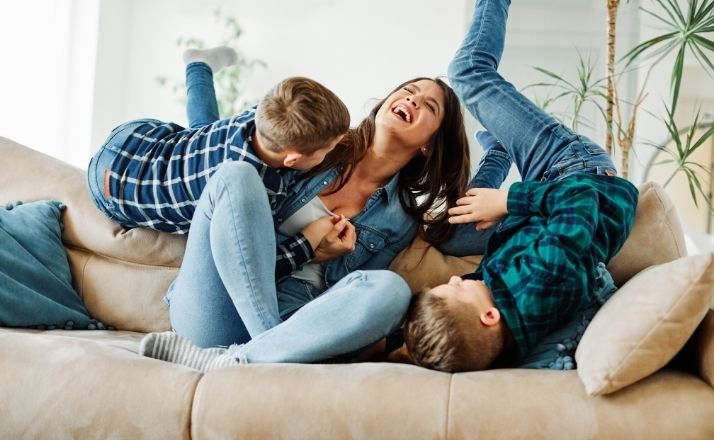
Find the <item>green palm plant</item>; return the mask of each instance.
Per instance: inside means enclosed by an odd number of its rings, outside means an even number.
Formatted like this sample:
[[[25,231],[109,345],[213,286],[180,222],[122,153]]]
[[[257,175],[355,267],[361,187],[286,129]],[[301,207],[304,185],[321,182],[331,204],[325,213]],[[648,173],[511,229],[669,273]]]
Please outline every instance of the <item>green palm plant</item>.
[[[714,65],[712,58],[714,43],[708,36],[714,29],[714,0],[686,0],[684,9],[677,0],[650,0],[651,7],[639,7],[643,13],[656,19],[663,29],[661,33],[638,44],[630,50],[616,63],[615,56],[616,20],[621,0],[605,0],[608,13],[606,92],[602,95],[599,89],[588,96],[590,100],[599,101],[604,98],[604,105],[597,103],[597,109],[603,109],[602,114],[606,125],[604,146],[611,153],[614,138],[620,153],[622,176],[628,176],[630,150],[638,143],[636,136],[637,112],[642,109],[646,98],[646,84],[654,68],[669,60],[671,55],[675,54],[671,72],[670,94],[665,116],[660,118],[672,138],[673,146],[657,145],[643,141],[639,143],[653,146],[661,152],[668,151],[672,162],[661,163],[676,163],[675,174],[681,172],[686,174],[695,204],[697,193],[703,195],[709,206],[712,206],[712,195],[700,191],[703,173],[711,178],[711,171],[687,159],[712,135],[709,129],[699,138],[694,140],[694,133],[689,133],[685,139],[673,134],[673,130],[679,133],[675,118],[680,98],[680,91],[684,76],[685,59],[689,55],[693,56],[709,75],[714,77]],[[647,69],[641,88],[634,102],[629,103],[620,98],[617,89],[617,81],[641,69]],[[539,67],[540,72],[552,79],[559,76]],[[583,61],[579,53],[578,74],[581,78]],[[625,104],[629,104],[629,117],[625,119],[623,115]],[[573,122],[577,122],[577,107],[573,107]],[[685,125],[698,126],[699,116],[698,112],[692,124]],[[588,82],[600,86],[602,79]],[[574,88],[568,92],[573,95],[577,94]],[[565,82],[558,80],[560,87]]]
[[[691,156],[710,139],[714,136],[714,124],[710,123],[704,124],[700,123],[700,112],[697,111],[692,124],[688,129],[680,129],[674,118],[674,112],[666,105],[667,118],[665,122],[670,140],[662,144],[646,142],[646,144],[656,149],[665,155],[666,159],[654,163],[654,165],[670,164],[674,165],[674,170],[664,183],[662,187],[666,187],[679,172],[685,173],[693,202],[698,206],[698,198],[697,194],[701,195],[710,208],[712,207],[711,194],[702,188],[701,177],[703,175],[712,179],[712,170],[698,163],[691,160]],[[699,137],[695,137],[700,129],[705,129]],[[667,146],[671,144],[675,145],[673,149]]]
[[[529,85],[524,89],[535,88],[546,88],[550,90],[555,90],[555,94],[545,99],[536,100],[537,105],[547,111],[551,105],[564,100],[568,102],[566,113],[553,115],[577,132],[580,125],[589,123],[583,118],[583,108],[587,105],[592,105],[598,110],[600,114],[604,114],[604,109],[601,102],[605,95],[605,78],[595,79],[595,64],[588,58],[586,59],[578,50],[577,81],[569,81],[564,76],[541,67],[533,67],[547,78],[543,81]]]

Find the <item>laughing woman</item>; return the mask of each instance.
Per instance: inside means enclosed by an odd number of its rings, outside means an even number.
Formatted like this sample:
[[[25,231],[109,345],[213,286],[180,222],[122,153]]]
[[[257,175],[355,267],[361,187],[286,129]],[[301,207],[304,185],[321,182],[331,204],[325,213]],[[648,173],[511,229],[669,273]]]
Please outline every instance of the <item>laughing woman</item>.
[[[314,362],[349,353],[378,341],[399,326],[412,296],[406,283],[397,275],[385,270],[396,255],[429,225],[429,240],[437,244],[452,233],[444,210],[427,220],[426,212],[445,203],[452,206],[468,183],[469,163],[468,147],[459,101],[450,87],[439,79],[417,78],[399,85],[355,128],[350,130],[321,165],[302,176],[289,192],[273,217],[260,179],[254,169],[238,163],[226,163],[214,174],[200,199],[191,224],[185,257],[178,276],[167,294],[173,331],[148,335],[142,342],[141,354],[206,370],[239,363],[274,362]],[[293,272],[284,277],[276,276],[275,248],[292,235],[311,225],[322,230],[318,235],[325,238],[292,253]],[[210,76],[201,82],[204,96],[215,96]],[[207,108],[207,114],[216,114],[215,109]]]

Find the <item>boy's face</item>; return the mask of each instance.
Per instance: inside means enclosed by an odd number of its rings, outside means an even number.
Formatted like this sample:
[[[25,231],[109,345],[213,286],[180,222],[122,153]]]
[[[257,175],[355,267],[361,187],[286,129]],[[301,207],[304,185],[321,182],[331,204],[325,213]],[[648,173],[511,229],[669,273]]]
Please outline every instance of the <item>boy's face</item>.
[[[475,305],[479,310],[484,306],[490,306],[493,302],[491,298],[490,290],[482,280],[464,280],[457,276],[452,276],[447,284],[440,285],[431,289],[430,293],[436,296],[452,301]]]
[[[342,136],[338,136],[338,137],[328,142],[326,146],[307,155],[301,154],[296,158],[290,168],[301,170],[308,170],[322,163],[326,156],[328,154],[335,148],[342,138]]]

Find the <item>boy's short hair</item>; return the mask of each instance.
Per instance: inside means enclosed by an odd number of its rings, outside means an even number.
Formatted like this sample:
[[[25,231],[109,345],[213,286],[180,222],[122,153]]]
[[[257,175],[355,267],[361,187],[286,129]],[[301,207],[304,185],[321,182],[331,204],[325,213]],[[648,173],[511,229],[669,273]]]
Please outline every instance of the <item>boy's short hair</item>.
[[[476,308],[468,304],[452,302],[431,293],[426,289],[413,297],[404,328],[405,341],[410,354],[415,363],[427,368],[448,372],[474,371],[488,368],[499,355],[504,346],[504,337],[501,331],[490,331],[481,323]]]
[[[261,137],[267,141],[266,148],[278,152],[290,147],[303,154],[309,154],[326,147],[330,141],[347,132],[350,122],[349,112],[345,104],[330,90],[316,81],[303,77],[291,77],[280,82],[271,89],[259,103],[256,113],[256,127]]]

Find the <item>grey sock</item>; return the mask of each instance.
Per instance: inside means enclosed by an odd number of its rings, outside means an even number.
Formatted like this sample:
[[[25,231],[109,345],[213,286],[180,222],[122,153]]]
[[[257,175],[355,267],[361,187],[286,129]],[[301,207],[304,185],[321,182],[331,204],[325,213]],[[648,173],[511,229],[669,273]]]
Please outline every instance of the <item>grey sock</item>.
[[[225,67],[235,64],[237,61],[237,54],[235,50],[227,46],[220,46],[208,49],[188,49],[183,52],[183,62],[187,65],[193,62],[203,62],[207,64],[214,73]]]
[[[202,348],[195,345],[189,340],[171,331],[159,333],[149,333],[141,341],[139,352],[144,356],[179,364],[205,372],[217,369],[240,364],[232,350],[220,347],[210,348]]]

